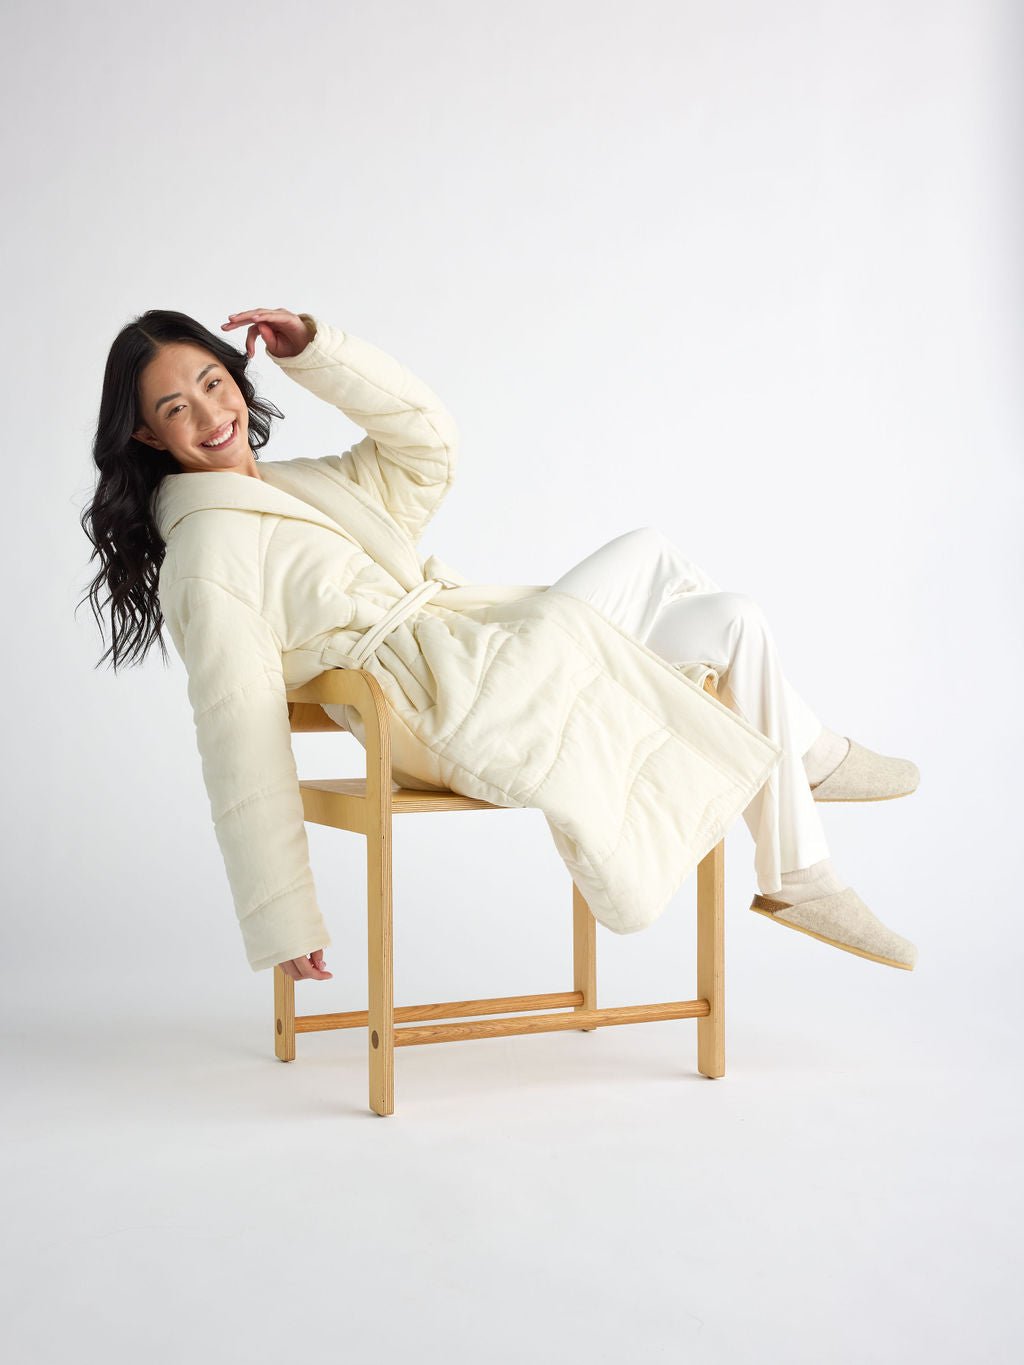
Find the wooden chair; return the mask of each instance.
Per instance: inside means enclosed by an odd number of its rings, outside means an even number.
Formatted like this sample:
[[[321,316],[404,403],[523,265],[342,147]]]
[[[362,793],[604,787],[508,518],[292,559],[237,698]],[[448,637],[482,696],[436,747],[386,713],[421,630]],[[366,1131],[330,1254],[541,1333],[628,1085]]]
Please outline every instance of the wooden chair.
[[[569,1029],[591,1031],[600,1026],[685,1018],[697,1018],[697,1070],[711,1079],[724,1076],[724,841],[712,848],[697,867],[697,999],[598,1009],[596,981],[596,922],[578,888],[572,884],[573,988],[558,992],[395,1006],[393,993],[392,816],[428,812],[508,809],[448,791],[441,792],[395,787],[391,773],[391,746],[387,700],[377,680],[366,670],[336,668],[287,693],[292,732],[340,730],[319,703],[352,705],[357,711],[365,732],[366,779],[299,780],[306,821],[364,835],[367,850],[368,1010],[295,1016],[294,981],[278,966],[274,967],[275,1053],[283,1062],[296,1059],[296,1033],[356,1027],[368,1029],[369,1108],[382,1117],[394,1112],[394,1048],[403,1046]],[[472,1022],[423,1023],[424,1020],[468,1019]],[[713,680],[709,675],[704,686],[713,693]],[[510,1018],[479,1018],[504,1013]]]

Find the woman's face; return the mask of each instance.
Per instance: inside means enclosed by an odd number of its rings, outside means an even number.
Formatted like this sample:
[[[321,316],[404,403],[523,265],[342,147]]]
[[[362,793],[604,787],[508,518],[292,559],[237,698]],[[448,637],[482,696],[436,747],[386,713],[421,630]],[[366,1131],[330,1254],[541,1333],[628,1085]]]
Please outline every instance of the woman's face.
[[[139,394],[143,421],[133,434],[137,439],[157,450],[168,451],[186,472],[212,471],[234,472],[260,478],[248,440],[248,410],[242,394],[227,368],[210,352],[195,343],[177,342],[163,345],[145,367],[140,377]]]

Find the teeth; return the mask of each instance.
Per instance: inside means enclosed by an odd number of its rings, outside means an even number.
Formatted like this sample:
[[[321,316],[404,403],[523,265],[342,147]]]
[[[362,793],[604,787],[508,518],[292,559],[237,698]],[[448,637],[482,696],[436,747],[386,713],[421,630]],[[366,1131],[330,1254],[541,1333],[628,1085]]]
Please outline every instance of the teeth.
[[[234,421],[232,421],[225,435],[218,440],[214,441],[200,443],[207,448],[214,448],[227,441],[232,435],[234,428]]]

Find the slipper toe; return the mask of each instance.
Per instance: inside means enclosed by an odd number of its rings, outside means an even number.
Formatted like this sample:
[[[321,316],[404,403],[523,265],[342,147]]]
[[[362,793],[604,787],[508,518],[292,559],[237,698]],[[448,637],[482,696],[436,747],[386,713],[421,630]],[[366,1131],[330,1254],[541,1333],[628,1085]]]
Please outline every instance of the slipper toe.
[[[849,751],[835,770],[819,782],[810,786],[815,801],[863,801],[892,799],[910,794],[917,789],[920,781],[920,769],[910,760],[878,753],[850,738]]]

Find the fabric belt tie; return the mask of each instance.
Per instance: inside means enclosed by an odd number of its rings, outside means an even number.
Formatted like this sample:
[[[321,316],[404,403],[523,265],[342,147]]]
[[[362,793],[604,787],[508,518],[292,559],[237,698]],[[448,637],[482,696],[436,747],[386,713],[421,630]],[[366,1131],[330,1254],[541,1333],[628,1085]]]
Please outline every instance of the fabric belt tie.
[[[327,640],[320,657],[325,667],[362,668],[367,658],[409,617],[444,588],[461,586],[452,580],[435,577],[429,577],[404,594],[385,614],[380,621],[366,631],[352,651],[346,651],[332,639]]]

